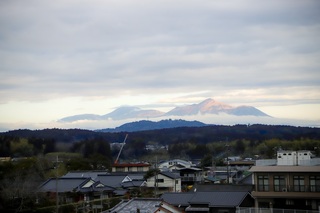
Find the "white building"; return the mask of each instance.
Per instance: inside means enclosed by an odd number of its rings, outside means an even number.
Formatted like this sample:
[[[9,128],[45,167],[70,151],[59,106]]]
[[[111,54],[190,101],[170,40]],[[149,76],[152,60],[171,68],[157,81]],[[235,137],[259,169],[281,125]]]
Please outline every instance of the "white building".
[[[304,150],[298,151],[288,151],[282,150],[277,152],[277,165],[304,165],[309,162],[310,162],[312,154],[311,151]]]
[[[170,160],[159,164],[158,167],[161,171],[166,171],[170,170],[170,171],[179,169],[180,168],[190,168],[194,166],[196,166],[195,165],[188,161],[177,159],[173,159],[175,160]]]
[[[181,192],[181,178],[179,174],[170,172],[160,172],[160,173],[147,179],[146,186],[149,187],[156,187],[159,191],[164,192]]]

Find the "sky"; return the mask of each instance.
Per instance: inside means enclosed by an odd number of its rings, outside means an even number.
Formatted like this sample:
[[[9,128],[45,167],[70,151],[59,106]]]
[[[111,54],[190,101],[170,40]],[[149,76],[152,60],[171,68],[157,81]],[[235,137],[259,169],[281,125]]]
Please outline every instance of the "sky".
[[[40,0],[2,0],[0,6],[0,129],[4,131],[19,128],[39,129],[44,128],[72,128],[81,127],[94,129],[96,124],[88,122],[84,125],[72,124],[62,124],[56,121],[67,116],[88,113],[104,115],[123,105],[137,106],[146,109],[156,109],[167,111],[177,106],[201,102],[208,97],[233,106],[247,105],[254,106],[273,117],[297,125],[320,125],[320,0],[270,0],[266,1],[248,0],[223,1],[203,0],[86,0]],[[107,128],[117,124],[109,122],[101,124]]]

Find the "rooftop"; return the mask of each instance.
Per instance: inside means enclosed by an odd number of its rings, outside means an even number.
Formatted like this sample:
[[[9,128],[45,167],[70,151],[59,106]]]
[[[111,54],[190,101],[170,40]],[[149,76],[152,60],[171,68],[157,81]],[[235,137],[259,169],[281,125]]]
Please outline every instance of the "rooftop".
[[[255,166],[251,167],[250,172],[315,172],[319,173],[320,171],[320,166],[292,166],[282,165],[279,165],[275,166]]]

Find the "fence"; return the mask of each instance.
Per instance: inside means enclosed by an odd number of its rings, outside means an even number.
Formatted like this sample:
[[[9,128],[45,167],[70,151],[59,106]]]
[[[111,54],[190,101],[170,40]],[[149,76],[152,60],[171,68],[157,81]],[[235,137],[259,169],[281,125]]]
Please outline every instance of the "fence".
[[[238,208],[236,211],[236,213],[320,213],[320,208],[317,212],[317,210],[305,210],[291,209],[287,209],[265,208]]]

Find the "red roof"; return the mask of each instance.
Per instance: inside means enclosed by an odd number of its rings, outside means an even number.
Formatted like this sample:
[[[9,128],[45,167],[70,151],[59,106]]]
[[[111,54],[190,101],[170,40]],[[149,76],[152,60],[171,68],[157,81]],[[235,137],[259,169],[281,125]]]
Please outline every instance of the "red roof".
[[[148,167],[152,165],[145,163],[122,163],[120,164],[113,164],[113,167]]]

